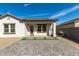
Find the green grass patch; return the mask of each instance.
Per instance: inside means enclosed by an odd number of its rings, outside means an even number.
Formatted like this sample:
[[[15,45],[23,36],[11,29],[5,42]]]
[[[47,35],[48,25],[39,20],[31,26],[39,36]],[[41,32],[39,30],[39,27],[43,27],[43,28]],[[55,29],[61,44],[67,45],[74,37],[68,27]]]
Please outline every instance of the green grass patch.
[[[56,40],[58,39],[50,36],[46,36],[48,37],[23,37],[22,40]]]

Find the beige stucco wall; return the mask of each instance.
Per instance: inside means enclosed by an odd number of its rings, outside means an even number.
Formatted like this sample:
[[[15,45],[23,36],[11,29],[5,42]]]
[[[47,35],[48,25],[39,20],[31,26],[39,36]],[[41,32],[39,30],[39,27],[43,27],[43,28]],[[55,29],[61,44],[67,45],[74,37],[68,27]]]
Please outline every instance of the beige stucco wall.
[[[77,22],[78,21],[68,24],[60,26],[60,28],[70,28],[75,27],[79,27],[79,21]]]
[[[75,22],[75,27],[79,27],[79,22]]]

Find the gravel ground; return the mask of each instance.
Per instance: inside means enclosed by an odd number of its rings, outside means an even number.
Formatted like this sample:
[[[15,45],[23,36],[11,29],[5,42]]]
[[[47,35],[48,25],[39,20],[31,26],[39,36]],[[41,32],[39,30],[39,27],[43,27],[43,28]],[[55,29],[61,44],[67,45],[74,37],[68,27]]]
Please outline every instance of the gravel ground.
[[[17,43],[10,46],[2,50],[0,50],[0,55],[3,56],[75,56],[79,55],[79,50],[70,46],[59,40],[22,40],[18,42]]]

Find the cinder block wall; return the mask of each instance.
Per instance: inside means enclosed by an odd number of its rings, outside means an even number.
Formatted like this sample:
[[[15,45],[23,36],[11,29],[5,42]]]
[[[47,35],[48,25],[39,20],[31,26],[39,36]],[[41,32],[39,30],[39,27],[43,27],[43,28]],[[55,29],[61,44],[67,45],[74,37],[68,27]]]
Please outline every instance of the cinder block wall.
[[[79,40],[79,27],[75,28],[75,27],[71,28],[67,28],[61,29],[64,33],[65,37],[71,38],[72,39]]]

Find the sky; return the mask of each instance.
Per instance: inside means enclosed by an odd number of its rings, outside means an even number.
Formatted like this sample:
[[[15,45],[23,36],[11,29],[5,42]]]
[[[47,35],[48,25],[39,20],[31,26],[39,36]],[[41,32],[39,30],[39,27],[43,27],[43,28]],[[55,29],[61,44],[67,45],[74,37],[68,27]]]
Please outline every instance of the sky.
[[[0,3],[0,13],[1,15],[7,13],[8,12],[16,16],[16,17],[25,18],[45,18],[54,19],[58,19],[57,24],[60,24],[67,21],[77,18],[79,18],[79,4],[77,3]]]

